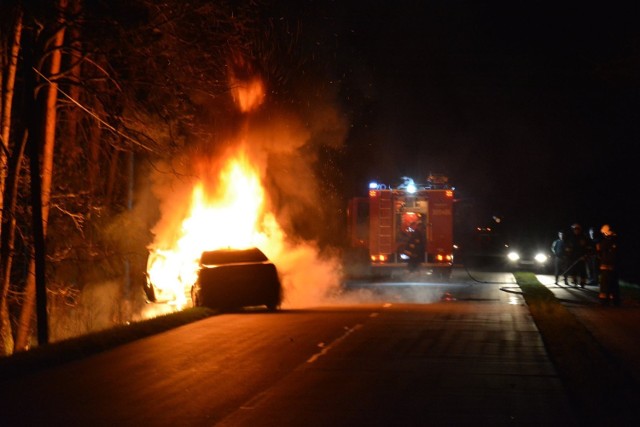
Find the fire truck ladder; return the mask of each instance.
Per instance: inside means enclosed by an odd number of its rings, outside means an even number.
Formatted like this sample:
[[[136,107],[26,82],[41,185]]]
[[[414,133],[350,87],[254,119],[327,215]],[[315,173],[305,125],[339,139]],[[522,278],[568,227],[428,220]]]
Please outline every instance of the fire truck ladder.
[[[395,253],[395,250],[393,246],[393,214],[391,192],[381,192],[379,203],[379,251],[383,254],[388,254]]]

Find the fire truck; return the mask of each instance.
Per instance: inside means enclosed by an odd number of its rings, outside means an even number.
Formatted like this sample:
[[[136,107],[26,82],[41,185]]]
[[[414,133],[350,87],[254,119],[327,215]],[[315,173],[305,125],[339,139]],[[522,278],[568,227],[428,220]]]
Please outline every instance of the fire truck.
[[[398,269],[425,269],[445,278],[450,275],[453,262],[453,222],[454,188],[450,186],[446,176],[431,173],[423,184],[404,176],[401,183],[395,187],[375,182],[369,184],[368,197],[358,197],[350,200],[348,210],[348,225],[351,247],[368,252],[368,262],[375,273],[389,273]]]

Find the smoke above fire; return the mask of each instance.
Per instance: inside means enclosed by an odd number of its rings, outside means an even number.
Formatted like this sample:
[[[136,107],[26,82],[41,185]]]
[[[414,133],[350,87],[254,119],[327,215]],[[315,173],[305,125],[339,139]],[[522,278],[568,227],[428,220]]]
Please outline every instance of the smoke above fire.
[[[338,111],[327,104],[318,107],[315,121],[303,123],[302,118],[294,112],[266,106],[265,84],[257,75],[239,77],[232,75],[229,79],[232,98],[239,113],[237,123],[230,123],[224,133],[230,135],[223,141],[201,141],[199,148],[192,150],[179,162],[183,167],[175,174],[156,172],[153,178],[153,191],[160,204],[160,218],[152,229],[154,239],[150,246],[147,273],[162,300],[170,300],[180,307],[188,303],[189,291],[197,276],[198,262],[202,251],[224,248],[245,248],[253,246],[259,247],[277,267],[284,290],[283,308],[321,305],[339,290],[341,279],[341,263],[336,255],[320,247],[315,240],[309,240],[294,233],[292,225],[300,215],[319,215],[316,222],[320,222],[323,202],[320,198],[319,183],[313,171],[316,158],[309,144],[323,134],[328,144],[335,146],[341,143],[345,128]],[[157,167],[158,171],[170,168]],[[175,168],[175,158],[170,169]]]

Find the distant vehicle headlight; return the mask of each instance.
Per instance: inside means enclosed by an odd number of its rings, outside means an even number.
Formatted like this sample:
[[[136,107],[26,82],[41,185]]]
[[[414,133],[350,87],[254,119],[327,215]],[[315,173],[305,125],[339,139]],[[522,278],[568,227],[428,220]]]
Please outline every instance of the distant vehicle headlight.
[[[547,255],[546,255],[543,253],[537,253],[535,256],[535,261],[542,264],[542,263],[546,263],[548,259]]]
[[[510,251],[507,256],[510,261],[514,261],[514,262],[519,260],[520,258],[519,254],[517,252],[513,251]]]

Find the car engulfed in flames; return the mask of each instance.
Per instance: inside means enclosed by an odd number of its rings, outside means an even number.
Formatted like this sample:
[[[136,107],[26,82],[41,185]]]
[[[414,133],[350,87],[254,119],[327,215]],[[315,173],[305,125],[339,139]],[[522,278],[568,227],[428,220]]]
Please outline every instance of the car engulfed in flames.
[[[228,310],[251,306],[266,306],[268,310],[273,311],[277,310],[281,304],[282,289],[277,270],[274,264],[269,261],[262,251],[255,247],[247,249],[223,249],[203,252],[200,261],[197,279],[191,290],[191,297],[194,306],[204,306],[221,310]]]
[[[143,315],[154,316],[162,312],[178,311],[193,305],[207,305],[219,308],[242,307],[264,305],[273,310],[282,305],[289,307],[314,303],[339,286],[341,270],[337,257],[323,254],[316,241],[299,238],[291,226],[299,211],[301,188],[305,188],[304,205],[315,208],[321,204],[316,195],[313,173],[300,177],[295,171],[307,173],[310,169],[300,159],[298,153],[310,138],[308,131],[294,114],[276,115],[267,123],[254,114],[263,107],[267,91],[261,76],[250,69],[243,68],[247,63],[241,62],[238,69],[230,68],[230,91],[239,113],[238,122],[232,121],[227,132],[215,132],[221,136],[195,142],[203,145],[184,153],[184,161],[170,160],[169,169],[178,168],[175,178],[161,170],[154,176],[152,194],[159,202],[160,217],[150,229],[153,239],[147,246],[148,254],[144,285],[147,301],[158,304],[148,306]]]
[[[271,214],[264,209],[265,193],[257,172],[242,150],[229,160],[221,171],[217,188],[208,190],[203,182],[198,182],[192,190],[186,215],[167,222],[170,226],[156,229],[156,240],[149,254],[146,272],[145,291],[148,301],[172,305],[178,309],[188,306],[192,287],[199,279],[199,273],[205,268],[211,268],[231,263],[245,263],[258,260],[247,255],[243,250],[260,247],[260,252],[266,260],[264,253],[277,254],[279,229]],[[232,260],[235,256],[240,262],[219,262],[223,260]]]

